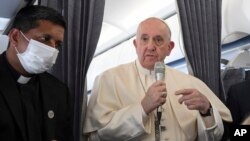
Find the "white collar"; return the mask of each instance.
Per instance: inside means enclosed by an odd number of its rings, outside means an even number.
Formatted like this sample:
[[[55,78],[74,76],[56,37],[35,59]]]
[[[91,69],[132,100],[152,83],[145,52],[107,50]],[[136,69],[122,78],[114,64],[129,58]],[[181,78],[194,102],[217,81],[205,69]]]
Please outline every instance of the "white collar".
[[[21,84],[27,84],[31,78],[32,77],[26,77],[21,75],[18,79],[17,82]]]
[[[141,65],[139,60],[137,58],[135,61],[136,68],[137,67],[139,72],[145,75],[154,75],[154,71],[150,70],[149,70],[145,68]]]

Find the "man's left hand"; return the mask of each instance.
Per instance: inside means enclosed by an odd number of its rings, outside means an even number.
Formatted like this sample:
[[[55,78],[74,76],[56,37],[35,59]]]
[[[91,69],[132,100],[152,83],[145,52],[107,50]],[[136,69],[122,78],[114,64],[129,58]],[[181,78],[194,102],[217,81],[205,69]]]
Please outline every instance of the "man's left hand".
[[[179,98],[179,102],[180,104],[184,103],[187,107],[188,109],[193,110],[198,110],[200,113],[205,114],[208,110],[210,107],[210,103],[208,99],[201,93],[196,89],[182,89],[175,92],[176,95],[182,95],[180,99]]]

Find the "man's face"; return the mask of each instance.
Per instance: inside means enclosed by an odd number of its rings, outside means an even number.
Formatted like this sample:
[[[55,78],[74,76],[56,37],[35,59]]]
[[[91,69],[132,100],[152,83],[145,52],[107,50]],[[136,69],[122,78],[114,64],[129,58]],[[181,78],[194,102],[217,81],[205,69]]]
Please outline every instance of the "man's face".
[[[38,41],[47,45],[54,48],[57,48],[62,44],[64,36],[64,29],[62,26],[54,24],[51,22],[44,20],[40,20],[37,27],[29,30],[30,31],[25,32],[18,30],[20,29],[15,28],[11,29],[8,35],[9,35],[10,42],[9,40],[9,46],[6,52],[7,59],[11,66],[21,74],[25,75],[29,75],[28,74],[24,69],[18,57],[17,56],[17,52],[19,53],[23,53],[27,49],[29,42],[28,40],[32,39]]]
[[[159,61],[163,62],[166,56],[170,55],[170,53],[174,46],[174,43],[170,41],[170,34],[167,26],[159,20],[153,19],[145,21],[141,23],[137,33],[136,39],[134,40],[134,44],[140,62],[143,67],[148,69],[153,71],[155,62]]]
[[[26,33],[23,34],[30,40],[31,39],[38,41],[47,45],[55,48],[59,48],[61,45],[63,41],[64,35],[64,28],[58,25],[56,25],[48,21],[42,20],[39,21],[39,26],[35,28],[30,30]],[[28,45],[28,41],[26,40],[24,36],[21,35],[20,30],[19,32],[19,38],[16,46],[19,52],[21,53],[25,51]]]

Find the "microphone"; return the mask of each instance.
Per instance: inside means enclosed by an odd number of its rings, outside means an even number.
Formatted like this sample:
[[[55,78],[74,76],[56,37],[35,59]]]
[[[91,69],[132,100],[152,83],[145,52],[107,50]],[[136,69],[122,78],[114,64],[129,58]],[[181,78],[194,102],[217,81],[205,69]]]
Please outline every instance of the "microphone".
[[[165,77],[165,64],[162,62],[156,62],[154,68],[155,73],[155,77],[156,81],[160,81],[158,80],[164,81]],[[159,106],[157,109],[157,116],[159,122],[161,120],[162,110],[162,106]]]
[[[155,73],[155,77],[156,81],[160,80],[164,81],[165,77],[165,64],[162,62],[156,62],[154,68]]]

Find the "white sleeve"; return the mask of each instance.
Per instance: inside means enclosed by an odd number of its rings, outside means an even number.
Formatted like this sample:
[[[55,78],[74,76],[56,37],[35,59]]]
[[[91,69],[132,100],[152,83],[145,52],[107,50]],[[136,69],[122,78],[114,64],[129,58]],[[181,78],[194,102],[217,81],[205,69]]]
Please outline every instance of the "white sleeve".
[[[144,111],[142,108],[141,104],[135,104],[126,107],[117,111],[116,112],[108,124],[104,127],[98,130],[98,134],[102,141],[103,140],[108,140],[106,141],[115,140],[123,141],[126,140],[133,140],[140,136],[145,134],[149,134],[151,131],[151,125],[152,127],[150,120],[147,120],[147,115],[145,115]],[[137,114],[140,113],[142,114]]]
[[[200,115],[199,113],[197,118],[198,134],[198,141],[220,141],[221,138],[224,132],[224,129],[222,119],[217,109],[213,107],[213,115],[215,119],[215,124],[212,126],[208,128],[206,128],[206,127],[201,116]]]

